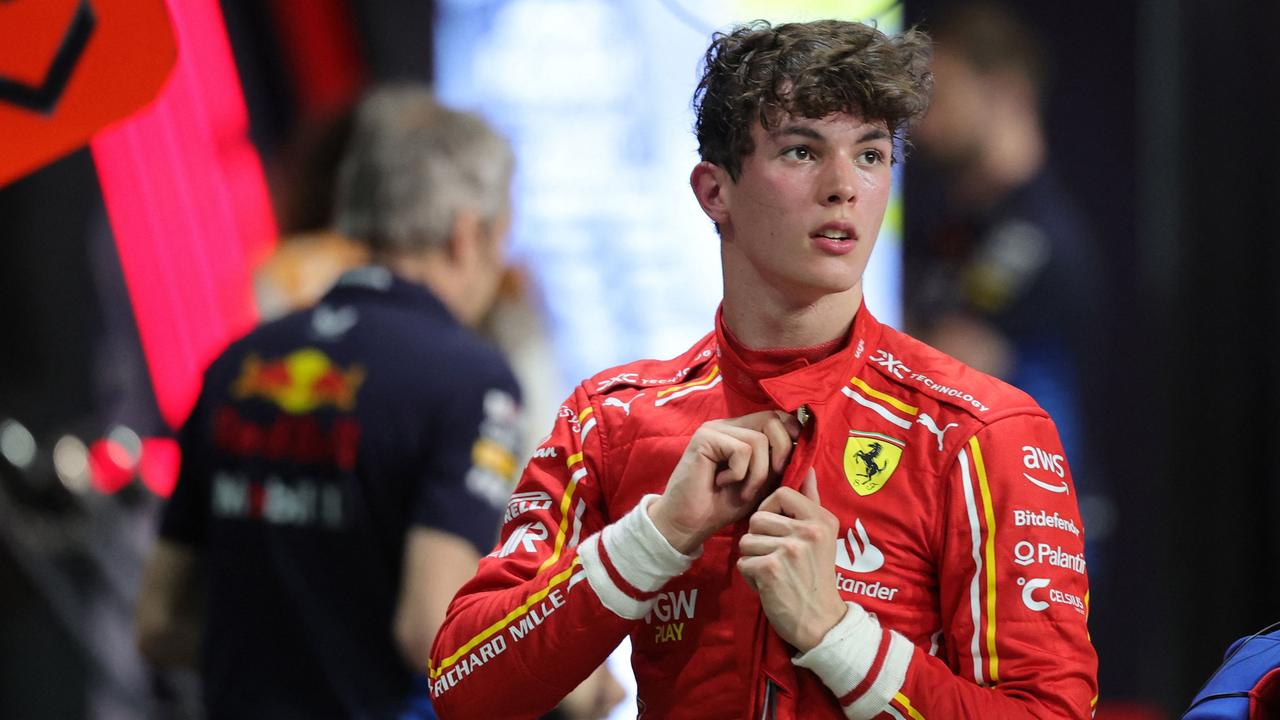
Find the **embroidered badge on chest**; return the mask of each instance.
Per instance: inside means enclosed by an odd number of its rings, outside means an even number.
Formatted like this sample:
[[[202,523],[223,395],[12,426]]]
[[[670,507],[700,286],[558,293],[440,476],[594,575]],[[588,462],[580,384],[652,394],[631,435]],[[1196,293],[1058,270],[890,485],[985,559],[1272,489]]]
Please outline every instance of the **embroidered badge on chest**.
[[[868,496],[880,490],[886,483],[899,465],[904,445],[904,441],[877,433],[851,430],[849,438],[844,449],[843,466],[846,477],[854,491],[861,496]]]

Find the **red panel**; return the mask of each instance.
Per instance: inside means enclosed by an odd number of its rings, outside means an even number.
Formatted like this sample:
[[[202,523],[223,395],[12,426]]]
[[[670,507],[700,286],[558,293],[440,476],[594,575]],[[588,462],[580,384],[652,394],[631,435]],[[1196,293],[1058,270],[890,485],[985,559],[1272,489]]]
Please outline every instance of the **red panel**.
[[[297,91],[302,113],[309,116],[327,116],[346,107],[353,102],[362,85],[365,71],[354,30],[355,25],[349,8],[343,0],[272,0],[271,7],[293,84]]]
[[[231,339],[252,327],[257,317],[252,295],[251,268],[267,254],[276,234],[261,162],[247,138],[247,113],[217,0],[168,0],[179,51],[177,65],[155,103],[95,137],[92,148],[160,410],[171,427],[180,424],[194,404],[204,367]]]

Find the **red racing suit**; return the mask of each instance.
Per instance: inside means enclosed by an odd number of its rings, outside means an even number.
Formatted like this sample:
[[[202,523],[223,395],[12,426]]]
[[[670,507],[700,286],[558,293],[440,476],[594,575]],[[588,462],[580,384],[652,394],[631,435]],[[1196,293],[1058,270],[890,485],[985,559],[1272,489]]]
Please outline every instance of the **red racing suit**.
[[[640,361],[607,371],[583,383],[564,404],[550,436],[538,449],[509,503],[499,544],[453,601],[433,647],[430,675],[435,708],[442,718],[533,718],[548,710],[604,660],[626,634],[631,636],[640,718],[929,718],[1088,718],[1096,701],[1096,656],[1086,628],[1088,598],[1083,531],[1070,475],[1054,425],[1030,397],[876,321],[864,308],[857,313],[846,348],[823,360],[759,379],[724,340],[722,326],[673,361]],[[757,597],[734,567],[746,521],[722,529],[691,558],[678,554],[657,532],[645,512],[653,494],[661,492],[694,431],[706,420],[735,417],[770,408],[796,413],[804,425],[781,482],[797,489],[809,466],[816,470],[822,505],[837,515],[836,585],[851,609],[818,647],[799,657],[769,626]]]

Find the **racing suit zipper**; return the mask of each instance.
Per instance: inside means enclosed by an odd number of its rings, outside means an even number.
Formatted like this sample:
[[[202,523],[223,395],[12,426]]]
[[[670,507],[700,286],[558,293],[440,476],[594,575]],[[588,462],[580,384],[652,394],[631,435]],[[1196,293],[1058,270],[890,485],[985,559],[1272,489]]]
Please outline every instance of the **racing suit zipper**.
[[[775,720],[777,712],[776,706],[779,687],[772,678],[765,674],[764,694],[761,711],[760,720]],[[800,405],[793,414],[803,427],[807,426],[812,418],[812,413],[807,405]],[[798,437],[795,446],[798,450],[800,444]],[[813,439],[809,438],[811,444]]]
[[[766,676],[765,681],[765,691],[762,711],[761,720],[773,720],[776,716],[776,685],[772,679]]]

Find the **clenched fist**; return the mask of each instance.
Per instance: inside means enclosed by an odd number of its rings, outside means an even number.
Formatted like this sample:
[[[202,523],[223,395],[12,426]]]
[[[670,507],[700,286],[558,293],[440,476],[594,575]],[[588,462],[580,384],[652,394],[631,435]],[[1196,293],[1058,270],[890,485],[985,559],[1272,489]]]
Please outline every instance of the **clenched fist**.
[[[748,533],[741,538],[738,570],[757,593],[770,624],[783,639],[802,652],[815,647],[844,616],[847,609],[836,588],[835,551],[838,522],[833,514],[821,506],[814,471],[810,468],[802,486],[803,493],[784,487],[774,491],[751,517]]]
[[[801,429],[798,421],[788,414],[778,411],[765,411],[737,418],[705,422],[693,435],[670,479],[662,496],[649,507],[649,514],[657,528],[674,548],[684,554],[691,554],[709,537],[726,525],[745,517],[779,478]]]

